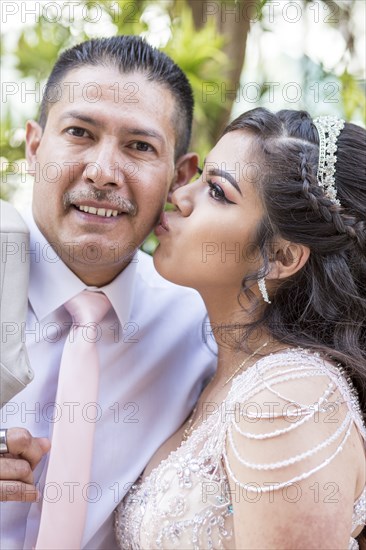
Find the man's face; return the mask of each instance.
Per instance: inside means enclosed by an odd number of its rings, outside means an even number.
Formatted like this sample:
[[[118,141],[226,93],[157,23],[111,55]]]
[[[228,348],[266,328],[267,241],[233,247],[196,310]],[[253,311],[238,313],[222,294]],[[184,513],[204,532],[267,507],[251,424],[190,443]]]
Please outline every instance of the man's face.
[[[103,285],[114,278],[127,264],[133,251],[141,244],[158,220],[175,174],[174,159],[175,136],[174,127],[174,115],[175,101],[170,91],[158,83],[149,81],[140,73],[122,75],[114,68],[87,66],[68,72],[59,90],[61,98],[51,106],[44,132],[35,121],[27,124],[27,154],[30,170],[34,175],[33,212],[37,225],[65,263],[87,284]]]

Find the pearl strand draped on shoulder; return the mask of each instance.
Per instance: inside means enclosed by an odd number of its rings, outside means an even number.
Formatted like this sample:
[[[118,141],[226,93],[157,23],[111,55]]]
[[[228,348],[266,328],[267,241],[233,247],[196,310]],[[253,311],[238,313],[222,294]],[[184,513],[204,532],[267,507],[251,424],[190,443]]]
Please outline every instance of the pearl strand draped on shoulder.
[[[366,442],[366,434],[357,396],[341,370],[316,353],[297,348],[266,356],[235,378],[225,401],[181,443],[178,449],[172,452],[142,481],[138,480],[116,510],[115,526],[118,543],[123,550],[158,549],[230,549],[234,540],[232,494],[229,489],[228,474],[240,488],[255,496],[278,491],[293,483],[299,483],[327,466],[342,452],[354,425]],[[331,433],[308,449],[306,436],[303,440],[303,451],[288,456],[291,445],[280,446],[283,456],[275,462],[253,462],[239,452],[237,443],[242,437],[252,446],[291,436],[295,430],[305,430],[313,422],[311,429],[317,429],[316,416],[330,415],[336,404],[344,408],[343,420],[330,425]],[[358,550],[358,543],[351,535],[357,527],[366,523],[366,486],[354,505],[348,550]],[[295,402],[286,393],[288,383],[315,384],[317,399],[310,404]],[[263,472],[263,484],[254,484],[236,477],[232,469],[232,457],[249,471]],[[270,392],[278,406],[257,409],[255,397],[263,391]],[[295,464],[298,474],[292,477],[288,472]],[[264,483],[269,471],[274,484]]]

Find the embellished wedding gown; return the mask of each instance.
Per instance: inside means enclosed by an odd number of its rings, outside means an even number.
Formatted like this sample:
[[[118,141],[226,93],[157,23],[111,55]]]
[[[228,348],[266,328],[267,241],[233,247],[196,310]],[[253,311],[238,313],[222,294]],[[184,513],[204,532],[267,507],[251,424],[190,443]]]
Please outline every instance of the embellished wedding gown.
[[[235,377],[226,399],[221,406],[193,431],[190,436],[143,480],[136,483],[116,510],[115,528],[117,540],[122,550],[137,549],[228,549],[233,547],[233,509],[230,497],[227,472],[248,496],[263,496],[270,490],[277,491],[311,477],[316,472],[327,466],[344,449],[354,424],[365,442],[366,438],[365,426],[362,421],[357,397],[338,368],[325,361],[316,353],[297,348],[266,356]],[[246,457],[239,454],[235,444],[238,437],[245,438],[249,443],[259,445],[264,440],[287,436],[291,431],[304,429],[307,422],[315,421],[315,415],[325,414],[331,417],[336,405],[342,405],[345,411],[341,422],[330,423],[332,434],[311,448],[307,447],[306,436],[303,442],[303,451],[292,457],[288,445],[284,447],[282,461],[270,464],[252,464]],[[249,469],[280,472],[284,481],[272,486],[246,483],[233,475],[226,448],[228,440],[237,460]],[[292,402],[285,394],[286,382],[296,380],[302,385],[310,378],[318,377],[319,393],[317,401],[310,406]],[[366,486],[354,504],[349,545],[349,550],[358,550],[358,543],[351,535],[357,528],[366,523]],[[253,420],[272,419],[272,429],[245,431],[237,413],[240,404],[240,413]],[[258,412],[255,407],[255,395],[265,389],[273,394],[273,401],[284,406]],[[294,477],[286,474],[286,468],[298,463],[302,464],[301,474]],[[311,457],[312,465],[309,470],[307,462]]]

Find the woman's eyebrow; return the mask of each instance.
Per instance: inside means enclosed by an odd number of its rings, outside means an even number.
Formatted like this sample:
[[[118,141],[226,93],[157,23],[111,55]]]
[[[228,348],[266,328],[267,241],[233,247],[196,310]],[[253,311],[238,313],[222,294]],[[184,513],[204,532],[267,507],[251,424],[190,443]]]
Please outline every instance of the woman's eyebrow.
[[[212,167],[208,169],[208,173],[211,175],[221,177],[227,180],[239,193],[242,197],[242,193],[237,182],[233,176],[228,172],[227,171]],[[206,164],[206,160],[205,158],[203,165],[204,167]]]

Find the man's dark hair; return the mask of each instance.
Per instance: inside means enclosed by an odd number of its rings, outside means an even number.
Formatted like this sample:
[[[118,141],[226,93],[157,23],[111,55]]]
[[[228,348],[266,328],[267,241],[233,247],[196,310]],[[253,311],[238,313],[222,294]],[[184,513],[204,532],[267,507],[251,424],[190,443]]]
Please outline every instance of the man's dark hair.
[[[174,63],[172,59],[162,52],[151,46],[141,38],[136,36],[123,35],[109,38],[95,39],[84,42],[63,52],[57,61],[49,77],[45,88],[41,105],[39,123],[43,129],[46,124],[49,111],[53,102],[52,98],[54,93],[69,71],[86,66],[100,66],[116,68],[122,74],[137,72],[144,74],[148,80],[157,82],[166,87],[172,94],[176,103],[175,115],[172,124],[174,125],[176,137],[175,154],[176,159],[187,152],[190,140],[192,124],[194,102],[192,90],[187,78],[181,69]]]

